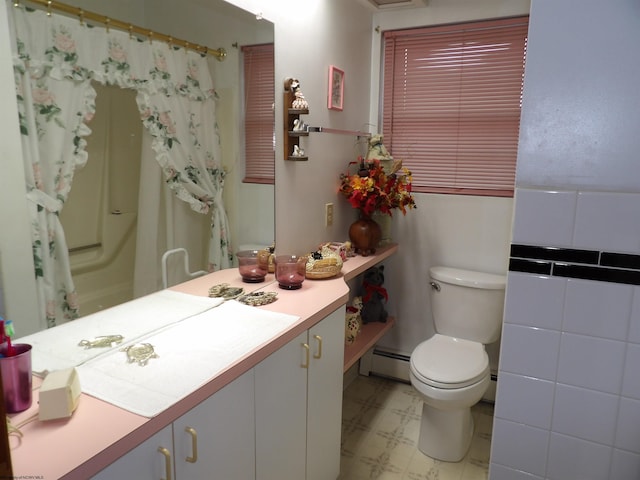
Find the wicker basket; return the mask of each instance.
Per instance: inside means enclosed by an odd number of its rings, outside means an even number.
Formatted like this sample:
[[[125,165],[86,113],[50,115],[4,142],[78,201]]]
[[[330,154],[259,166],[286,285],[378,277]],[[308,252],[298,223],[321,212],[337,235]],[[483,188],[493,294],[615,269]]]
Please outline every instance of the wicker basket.
[[[306,279],[322,279],[334,277],[341,271],[342,266],[342,262],[335,258],[325,258],[318,260],[309,259],[307,263],[306,274]],[[309,265],[311,261],[313,265]]]

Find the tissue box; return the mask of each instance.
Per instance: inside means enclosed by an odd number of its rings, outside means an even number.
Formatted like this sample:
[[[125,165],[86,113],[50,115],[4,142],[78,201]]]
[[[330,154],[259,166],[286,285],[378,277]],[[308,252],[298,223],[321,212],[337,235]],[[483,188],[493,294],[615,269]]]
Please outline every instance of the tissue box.
[[[62,370],[50,372],[45,378],[40,388],[39,395],[39,420],[49,420],[70,417],[76,408],[80,397],[81,391],[78,374],[75,368],[70,368]]]

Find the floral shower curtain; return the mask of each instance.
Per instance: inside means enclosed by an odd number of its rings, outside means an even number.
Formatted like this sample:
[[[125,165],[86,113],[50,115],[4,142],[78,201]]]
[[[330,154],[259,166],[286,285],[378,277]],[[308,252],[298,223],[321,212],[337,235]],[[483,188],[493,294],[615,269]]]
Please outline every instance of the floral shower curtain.
[[[196,53],[158,42],[143,41],[124,32],[88,26],[73,18],[15,7],[11,8],[16,49],[14,57],[14,65],[28,196],[31,205],[32,241],[41,308],[47,328],[79,316],[75,290],[70,272],[66,241],[58,216],[70,191],[75,168],[87,162],[84,137],[91,132],[87,125],[95,110],[95,93],[90,80],[136,90],[141,120],[153,138],[153,148],[169,188],[194,211],[211,215],[210,270],[229,267],[232,259],[227,236],[228,223],[221,199],[224,181],[215,113],[215,94],[205,58]]]

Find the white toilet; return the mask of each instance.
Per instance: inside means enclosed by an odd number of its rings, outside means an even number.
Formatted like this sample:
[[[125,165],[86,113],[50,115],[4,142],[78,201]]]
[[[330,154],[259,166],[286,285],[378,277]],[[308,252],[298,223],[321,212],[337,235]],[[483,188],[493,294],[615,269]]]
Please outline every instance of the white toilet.
[[[481,399],[490,384],[490,373],[489,360],[484,345],[498,341],[501,332],[506,276],[437,266],[430,269],[431,302],[436,334],[416,347],[410,357],[410,381],[424,399],[418,448],[429,457],[450,462],[460,461],[469,449],[474,427],[470,408]]]

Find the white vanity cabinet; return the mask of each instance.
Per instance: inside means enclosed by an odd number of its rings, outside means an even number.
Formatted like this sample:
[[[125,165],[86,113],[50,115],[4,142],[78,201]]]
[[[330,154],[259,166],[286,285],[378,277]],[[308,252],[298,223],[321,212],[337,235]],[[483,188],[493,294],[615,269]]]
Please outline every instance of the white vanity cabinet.
[[[255,480],[254,378],[253,368],[172,423],[175,449],[175,480],[196,480],[200,479],[215,480]]]
[[[309,480],[329,480],[338,478],[340,467],[340,459],[345,306],[343,306],[272,354],[255,367],[256,421],[256,476],[261,480],[304,479]]]
[[[254,371],[250,370],[147,440],[96,475],[93,480],[112,480],[118,478],[128,478],[140,480],[203,480],[255,480],[254,415]]]
[[[93,480],[111,480],[119,478],[133,478],[142,480],[173,479],[173,439],[172,426],[169,425],[113,463],[93,477]]]

